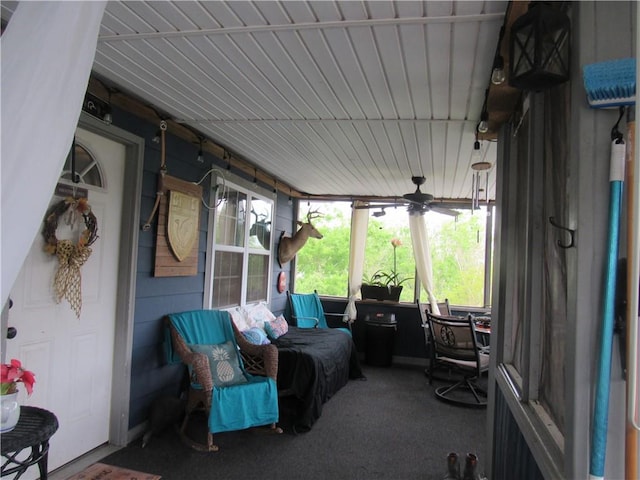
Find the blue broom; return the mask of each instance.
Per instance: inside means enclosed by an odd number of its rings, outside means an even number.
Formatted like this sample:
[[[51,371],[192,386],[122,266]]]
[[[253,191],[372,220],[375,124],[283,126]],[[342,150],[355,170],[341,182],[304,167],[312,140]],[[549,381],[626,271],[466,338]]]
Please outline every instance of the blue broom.
[[[620,116],[611,133],[612,141],[610,171],[610,195],[608,237],[608,248],[603,297],[603,305],[599,355],[597,367],[594,408],[591,437],[590,472],[590,479],[604,479],[608,419],[612,348],[614,324],[614,311],[619,235],[619,230],[625,160],[625,146],[617,127],[624,112],[624,105],[635,105],[635,86],[636,82],[635,59],[629,58],[588,65],[583,68],[583,78],[589,104],[592,108],[603,108],[620,107]]]
[[[606,61],[583,66],[583,79],[589,105],[593,108],[606,108],[635,105],[636,87],[636,58],[626,58],[617,60]]]

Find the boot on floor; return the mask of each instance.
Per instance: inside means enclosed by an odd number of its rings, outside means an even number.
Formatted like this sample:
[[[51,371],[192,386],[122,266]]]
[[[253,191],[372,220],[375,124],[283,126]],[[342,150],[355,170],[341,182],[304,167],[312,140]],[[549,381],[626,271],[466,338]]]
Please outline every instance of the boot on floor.
[[[443,480],[460,480],[460,470],[459,459],[457,453],[453,452],[447,456],[447,473]]]
[[[482,478],[478,472],[478,459],[476,455],[471,453],[468,453],[465,460],[465,465],[462,480],[482,480]]]

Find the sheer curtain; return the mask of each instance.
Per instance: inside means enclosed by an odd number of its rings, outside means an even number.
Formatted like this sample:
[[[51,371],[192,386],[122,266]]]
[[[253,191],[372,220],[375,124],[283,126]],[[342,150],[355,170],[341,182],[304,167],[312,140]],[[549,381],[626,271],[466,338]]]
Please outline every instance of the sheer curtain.
[[[357,209],[354,207],[365,205],[363,202],[355,201],[352,210],[350,241],[349,278],[348,292],[349,298],[344,317],[345,321],[353,322],[357,316],[357,310],[355,304],[362,281],[364,262],[366,240],[368,227],[369,213],[369,209]]]
[[[423,286],[427,294],[428,301],[434,314],[440,314],[436,298],[433,292],[433,281],[432,264],[427,229],[424,215],[416,213],[409,213],[409,223],[413,249],[417,272]]]
[[[101,19],[106,5],[105,1],[87,2],[20,2],[0,40],[1,57],[1,115],[1,217],[0,225],[2,270],[1,279],[2,306],[6,300],[35,237],[39,232],[43,218],[73,140],[94,58]]]

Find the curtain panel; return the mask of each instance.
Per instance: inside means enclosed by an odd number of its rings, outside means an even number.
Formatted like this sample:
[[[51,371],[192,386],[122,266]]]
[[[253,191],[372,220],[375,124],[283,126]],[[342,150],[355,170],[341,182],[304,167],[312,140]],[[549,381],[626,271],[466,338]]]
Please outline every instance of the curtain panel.
[[[2,122],[1,127],[1,217],[0,227],[2,272],[1,281],[2,305],[6,303],[10,292],[34,239],[38,233],[72,142],[78,121],[94,58],[101,19],[106,5],[105,1],[86,2],[20,2],[0,40],[2,80],[1,105]]]
[[[357,209],[354,207],[364,205],[364,202],[355,201],[352,209],[349,264],[348,291],[349,298],[345,312],[345,320],[354,321],[357,316],[357,312],[355,304],[362,281],[364,263],[365,249],[369,217],[369,209]]]
[[[433,288],[433,280],[432,265],[427,228],[424,215],[415,214],[409,214],[409,223],[415,262],[418,275],[427,294],[427,298],[432,310],[435,314],[440,314]]]

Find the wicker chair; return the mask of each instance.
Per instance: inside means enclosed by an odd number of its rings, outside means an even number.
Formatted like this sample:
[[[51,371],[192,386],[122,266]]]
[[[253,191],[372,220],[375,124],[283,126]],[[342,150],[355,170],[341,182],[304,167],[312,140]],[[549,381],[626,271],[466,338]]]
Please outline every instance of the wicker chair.
[[[175,359],[174,353],[189,368],[191,380],[189,388],[185,416],[179,430],[182,440],[191,447],[200,451],[216,451],[220,448],[214,442],[213,433],[269,425],[269,430],[275,433],[282,433],[282,429],[276,426],[278,415],[277,387],[278,351],[274,345],[255,345],[247,341],[230,319],[227,312],[208,310],[170,314],[165,317],[165,323],[170,333],[172,351],[168,355]],[[228,386],[215,385],[208,355],[194,351],[194,338],[180,331],[181,325],[176,325],[176,318],[189,315],[188,322],[220,322],[225,333],[224,340],[231,342],[240,353],[238,362],[247,382]],[[186,432],[190,417],[196,410],[204,410],[209,416],[209,425],[206,445],[189,438]],[[232,394],[236,400],[255,397],[255,403],[250,411],[244,413],[236,406],[242,402],[222,404]],[[220,344],[220,337],[207,339],[205,334],[205,341],[214,344]],[[249,385],[254,385],[249,389],[244,387]]]

